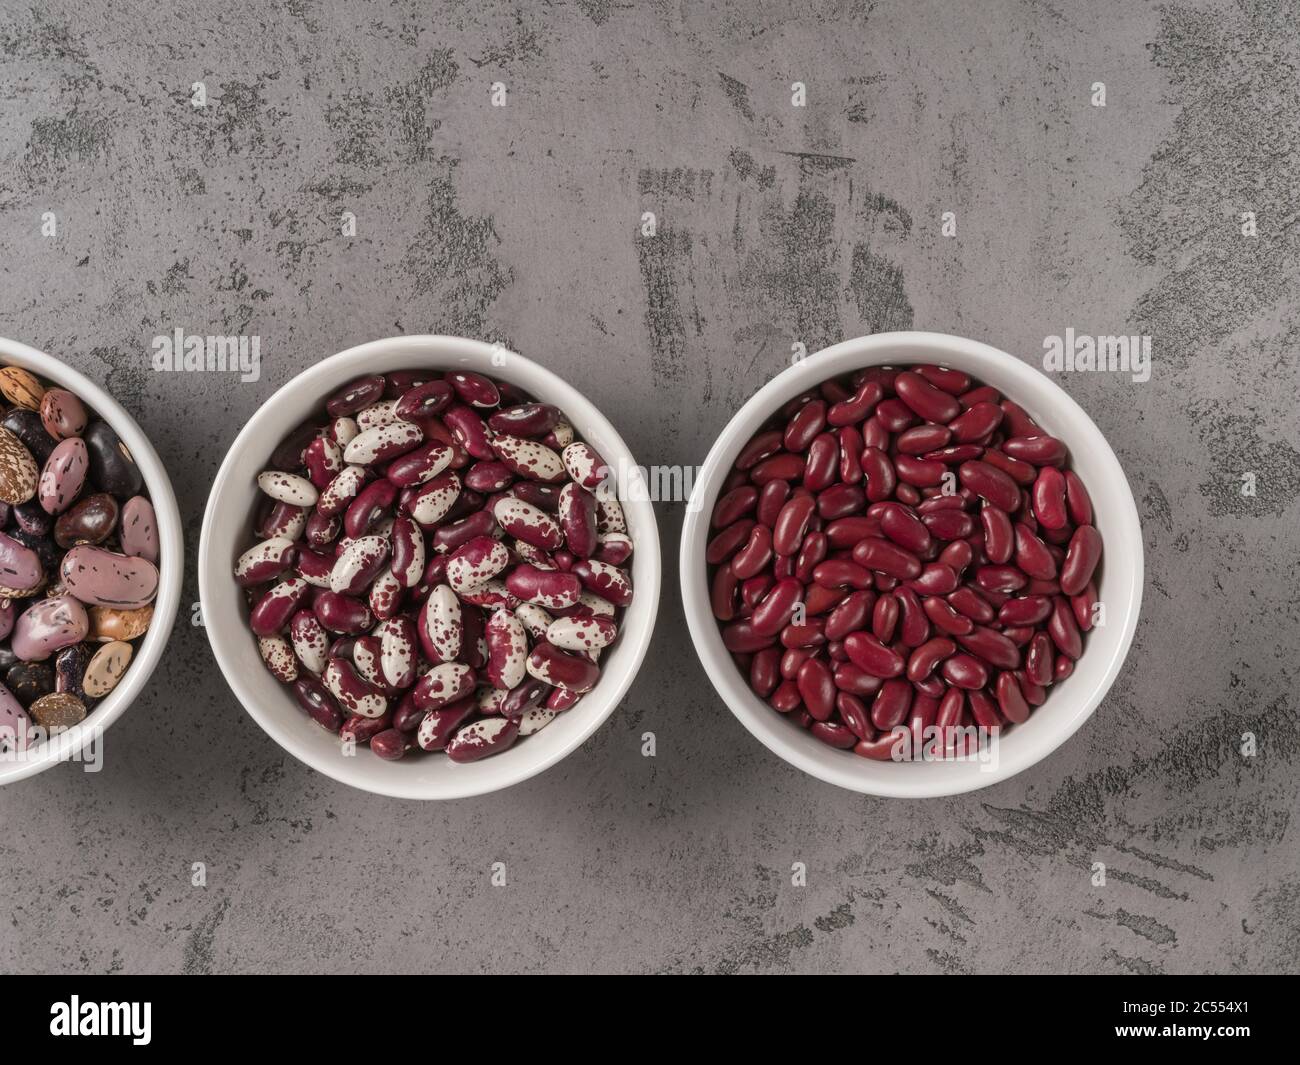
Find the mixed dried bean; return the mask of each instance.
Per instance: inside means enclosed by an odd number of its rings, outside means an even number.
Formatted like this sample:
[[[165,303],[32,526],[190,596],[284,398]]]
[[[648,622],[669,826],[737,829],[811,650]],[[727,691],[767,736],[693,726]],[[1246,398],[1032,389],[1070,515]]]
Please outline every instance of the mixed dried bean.
[[[158,585],[159,541],[155,515],[135,460],[109,424],[101,420],[72,391],[48,385],[21,367],[0,367],[0,390],[7,404],[0,426],[0,574],[0,749],[25,749],[34,737],[33,723],[48,732],[81,723],[95,703],[113,690],[131,663],[135,641],[149,629]]]

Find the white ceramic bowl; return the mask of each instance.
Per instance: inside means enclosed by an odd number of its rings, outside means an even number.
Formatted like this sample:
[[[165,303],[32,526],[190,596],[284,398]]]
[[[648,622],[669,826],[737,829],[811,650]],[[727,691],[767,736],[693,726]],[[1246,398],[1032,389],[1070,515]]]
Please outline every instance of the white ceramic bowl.
[[[756,393],[736,414],[717,439],[696,482],[681,536],[682,590],[686,616],[697,651],[717,691],[742,724],[771,751],[819,779],[856,791],[875,795],[919,798],[966,792],[1007,779],[1048,755],[1080,728],[1102,700],[1124,662],[1138,618],[1143,584],[1143,543],[1137,511],[1122,468],[1100,431],[1077,403],[1046,376],[1004,352],[972,340],[936,333],[900,332],[857,338],[832,346],[787,369]],[[782,404],[825,380],[866,366],[935,363],[964,371],[1021,405],[1043,428],[1069,445],[1073,466],[1093,497],[1096,526],[1105,540],[1098,597],[1106,606],[1106,626],[1091,631],[1072,677],[1050,688],[1048,700],[1024,723],[1009,730],[997,746],[996,760],[945,762],[877,762],[826,746],[760,700],[731,660],[711,612],[705,558],[710,516],[721,486],[742,447]]]
[[[0,785],[31,776],[79,752],[99,732],[118,719],[143,688],[163,654],[175,620],[181,592],[184,563],[182,527],[176,500],[165,467],[132,416],[100,386],[55,358],[19,342],[0,338],[0,365],[15,365],[76,394],[96,416],[108,422],[132,455],[140,469],[157,517],[160,545],[160,577],[151,628],[137,645],[131,664],[117,687],[96,706],[82,723],[25,752],[0,754]],[[112,758],[108,746],[104,756]]]
[[[250,715],[284,749],[312,767],[341,782],[379,794],[411,799],[452,799],[496,791],[541,772],[577,748],[609,717],[630,686],[649,645],[657,610],[661,573],[657,527],[650,502],[640,497],[622,501],[635,549],[632,559],[633,600],[624,613],[618,642],[602,658],[602,676],[595,688],[539,732],[522,739],[505,752],[468,764],[457,764],[442,755],[409,756],[393,763],[381,760],[362,745],[346,756],[338,739],[317,725],[299,708],[290,691],[271,677],[259,656],[240,589],[231,575],[235,559],[252,543],[252,516],[257,495],[255,479],[286,432],[322,410],[325,399],[348,381],[362,375],[405,369],[466,369],[507,381],[564,411],[581,439],[588,440],[614,470],[634,469],[634,461],[625,443],[603,415],[576,389],[546,369],[524,357],[478,341],[444,336],[407,336],[374,341],[338,353],[296,376],[264,403],[235,439],[216,477],[205,514],[199,552],[200,593],[208,638],[225,678]]]

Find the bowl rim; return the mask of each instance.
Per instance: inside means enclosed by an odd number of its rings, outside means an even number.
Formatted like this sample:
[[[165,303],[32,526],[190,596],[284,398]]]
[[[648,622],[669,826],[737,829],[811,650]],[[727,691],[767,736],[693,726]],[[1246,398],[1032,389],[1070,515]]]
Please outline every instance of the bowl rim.
[[[213,555],[214,530],[223,495],[234,482],[241,453],[264,425],[274,420],[280,400],[312,390],[320,403],[339,386],[320,383],[338,374],[343,378],[364,373],[370,360],[382,358],[386,365],[379,373],[422,364],[435,369],[459,363],[511,382],[513,376],[494,359],[523,366],[565,400],[556,402],[568,414],[579,413],[582,421],[599,426],[600,433],[621,451],[619,458],[603,457],[618,469],[623,458],[635,469],[631,449],[597,406],[566,380],[540,364],[499,344],[441,334],[408,334],[370,340],[339,351],[296,374],[262,403],[230,444],[210,490],[201,531],[198,562],[200,596],[209,642],[221,673],[246,712],[284,750],[308,766],[345,785],[393,798],[428,800],[467,798],[498,791],[533,777],[556,764],[587,741],[616,710],[636,676],[649,649],[657,617],[662,571],[657,524],[651,503],[635,495],[620,500],[637,532],[636,556],[643,568],[636,579],[636,592],[620,629],[619,649],[632,651],[620,663],[622,673],[612,676],[604,669],[599,683],[569,714],[599,703],[590,697],[598,691],[604,703],[581,729],[548,755],[497,770],[495,782],[480,779],[487,774],[472,774],[430,787],[430,781],[389,774],[374,780],[363,779],[338,759],[321,757],[298,742],[273,708],[264,707],[240,670],[233,667],[231,640],[251,638],[244,619],[223,628],[210,608],[217,580],[231,580],[227,566]],[[465,767],[503,765],[495,757]],[[626,624],[630,615],[638,624]]]
[[[152,621],[120,683],[92,709],[83,722],[54,737],[13,762],[0,758],[0,785],[24,779],[77,755],[124,713],[141,691],[162,658],[171,634],[180,602],[185,567],[183,527],[175,494],[165,466],[132,414],[95,381],[50,354],[19,341],[0,337],[0,364],[18,366],[76,394],[96,416],[109,423],[131,453],[141,471],[157,519],[160,547],[159,582]]]
[[[1041,761],[1067,741],[1093,714],[1121,670],[1133,640],[1143,595],[1144,551],[1140,520],[1128,480],[1108,441],[1082,407],[1055,381],[1009,353],[982,342],[950,334],[922,331],[897,331],[849,338],[801,359],[766,383],[737,410],[713,443],[697,477],[681,532],[679,562],[684,612],[696,651],[718,694],[741,724],[773,753],[820,780],[860,793],[899,798],[928,798],[962,794],[999,783]],[[755,696],[730,660],[711,610],[704,552],[709,521],[718,490],[736,454],[755,429],[791,397],[841,373],[868,366],[926,362],[945,363],[945,356],[957,356],[976,378],[983,366],[1024,386],[1026,392],[1049,391],[1058,412],[1070,417],[1088,449],[1113,476],[1120,503],[1106,515],[1107,524],[1129,540],[1132,558],[1126,572],[1118,572],[1117,562],[1108,562],[1107,575],[1122,577],[1120,601],[1107,597],[1108,618],[1120,617],[1120,638],[1104,671],[1082,696],[1075,711],[1049,720],[1055,727],[1032,748],[1025,742],[1007,752],[1008,741],[1002,741],[997,768],[979,773],[971,763],[943,764],[957,773],[916,773],[936,766],[910,766],[891,777],[873,771],[891,765],[854,757],[850,752],[834,751],[794,728]],[[1009,389],[1000,389],[1014,400],[1019,398]],[[905,355],[899,349],[914,349],[915,354]]]

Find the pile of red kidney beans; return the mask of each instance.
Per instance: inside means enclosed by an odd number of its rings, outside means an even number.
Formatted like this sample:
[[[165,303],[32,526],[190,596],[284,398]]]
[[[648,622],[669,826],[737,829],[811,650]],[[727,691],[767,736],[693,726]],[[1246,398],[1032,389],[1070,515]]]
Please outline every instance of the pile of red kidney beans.
[[[921,751],[927,734],[941,758],[972,725],[990,729],[1023,722],[1046,700],[1050,686],[1071,674],[1093,620],[1097,594],[1093,578],[1103,550],[1086,487],[1068,467],[1068,451],[1014,402],[958,371],[929,364],[900,368],[874,367],[828,381],[789,402],[743,448],[715,506],[706,558],[711,570],[712,607],[726,646],[758,696],[830,746],[878,760],[899,759],[899,750]]]
[[[277,449],[258,481],[265,498],[253,523],[258,541],[238,559],[234,576],[247,589],[251,627],[268,670],[291,689],[302,709],[325,728],[392,761],[412,751],[443,751],[455,762],[468,762],[505,750],[573,706],[599,680],[601,654],[617,637],[619,616],[634,594],[625,565],[634,550],[608,469],[591,446],[577,439],[563,412],[477,373],[401,371],[355,379],[327,400],[323,415],[297,428]]]

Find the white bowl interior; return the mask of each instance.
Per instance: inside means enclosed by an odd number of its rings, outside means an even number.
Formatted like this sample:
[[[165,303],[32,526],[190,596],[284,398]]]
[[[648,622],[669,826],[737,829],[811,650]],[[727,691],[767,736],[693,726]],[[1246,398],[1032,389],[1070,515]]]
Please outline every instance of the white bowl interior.
[[[132,416],[100,386],[55,358],[19,342],[0,338],[0,365],[19,366],[78,395],[97,416],[107,421],[130,451],[140,469],[157,516],[160,545],[159,585],[151,627],[139,643],[127,672],[114,690],[94,707],[83,722],[22,755],[20,759],[0,758],[0,785],[28,777],[80,751],[99,730],[106,729],[131,704],[162,657],[173,626],[180,599],[184,567],[182,525],[176,501],[165,467]]]
[[[1079,405],[1049,378],[1006,353],[978,342],[942,334],[912,332],[879,334],[836,344],[785,370],[751,398],[719,435],[697,480],[681,537],[682,593],[689,627],[705,669],[727,705],[753,735],[779,756],[820,779],[855,791],[886,796],[923,797],[963,793],[1006,779],[1042,759],[1072,735],[1094,711],[1121,668],[1136,626],[1143,587],[1143,544],[1137,511],[1124,471],[1100,431]],[[1087,634],[1084,651],[1071,678],[1050,688],[1047,702],[999,740],[996,761],[878,762],[826,746],[759,699],[731,660],[711,612],[705,552],[711,513],[721,486],[742,447],[783,403],[825,380],[869,365],[936,363],[965,371],[1021,405],[1043,428],[1069,445],[1072,463],[1094,501],[1095,523],[1105,542],[1097,592],[1106,609],[1106,625]]]
[[[580,437],[588,441],[616,471],[634,468],[632,455],[619,435],[592,403],[555,374],[520,355],[477,341],[441,336],[407,336],[374,341],[334,355],[290,380],[259,409],[233,442],[214,483],[204,518],[199,557],[200,590],[207,634],[225,678],[249,713],[275,741],[307,764],[341,782],[373,792],[402,798],[445,799],[496,791],[540,772],[579,746],[610,715],[630,686],[648,647],[657,610],[661,571],[657,526],[649,501],[633,498],[622,502],[636,550],[632,557],[633,600],[624,613],[618,641],[602,660],[602,677],[595,688],[539,732],[521,740],[505,752],[468,764],[455,764],[442,755],[410,757],[394,762],[383,762],[362,745],[346,756],[338,739],[317,725],[299,708],[290,691],[266,672],[247,622],[247,611],[231,572],[236,558],[252,543],[252,516],[258,492],[255,481],[278,442],[294,427],[322,410],[325,399],[344,383],[360,375],[404,369],[446,369],[462,367],[507,381],[564,411]]]

